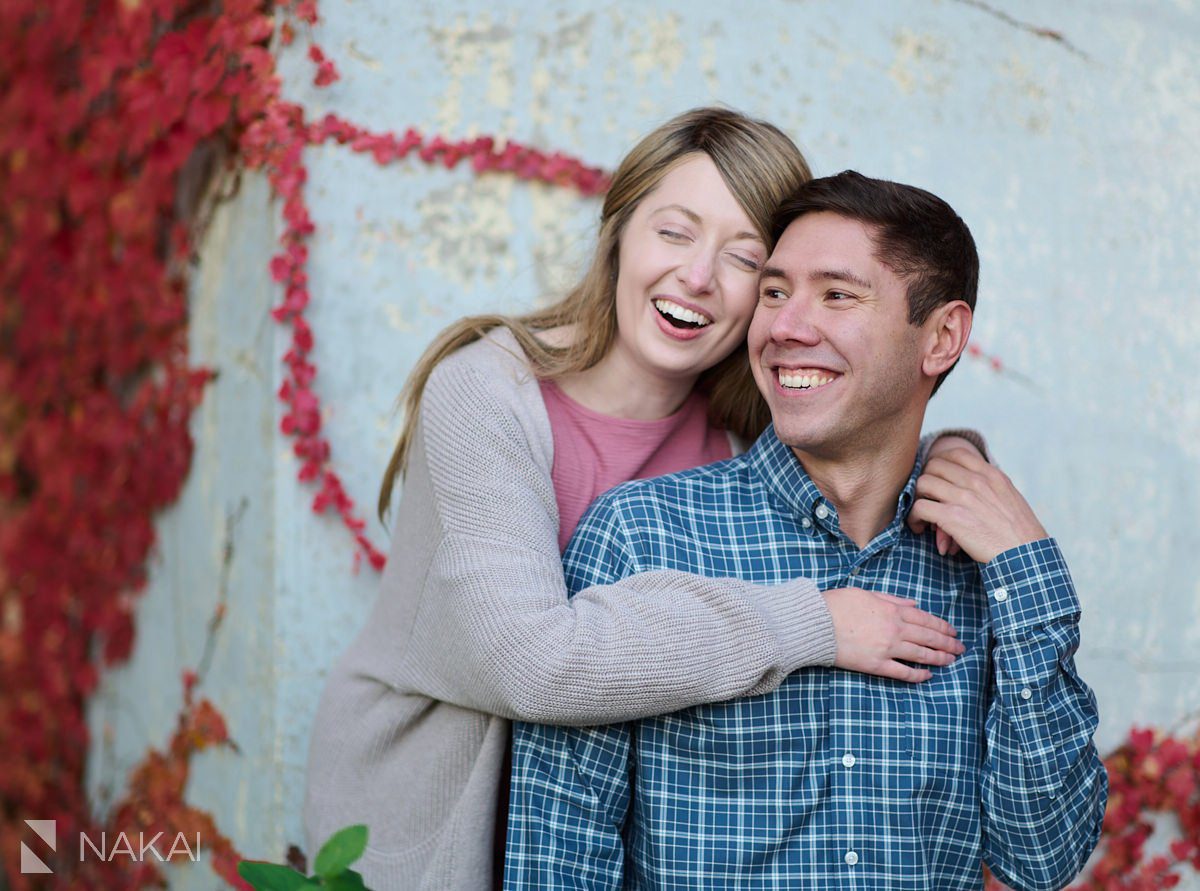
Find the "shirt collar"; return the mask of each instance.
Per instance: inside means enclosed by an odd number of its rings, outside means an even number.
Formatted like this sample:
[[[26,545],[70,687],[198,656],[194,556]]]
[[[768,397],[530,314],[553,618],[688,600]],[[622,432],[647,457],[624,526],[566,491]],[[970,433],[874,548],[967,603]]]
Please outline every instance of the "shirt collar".
[[[836,507],[826,500],[790,447],[780,441],[775,432],[774,424],[769,424],[747,454],[748,463],[770,491],[799,518],[808,518],[834,531],[838,529]],[[896,511],[888,530],[899,525],[906,517],[915,499],[915,486],[922,467],[918,461],[914,466],[906,483],[899,496]]]
[[[812,517],[817,506],[825,503],[824,497],[811,479],[790,447],[779,441],[773,423],[768,425],[747,454],[748,463],[770,491],[799,517]]]

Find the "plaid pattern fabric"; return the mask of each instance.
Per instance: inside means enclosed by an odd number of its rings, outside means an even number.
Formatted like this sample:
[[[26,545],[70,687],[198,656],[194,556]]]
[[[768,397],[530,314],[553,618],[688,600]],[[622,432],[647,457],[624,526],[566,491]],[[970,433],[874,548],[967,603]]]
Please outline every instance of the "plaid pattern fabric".
[[[1098,839],[1106,798],[1106,776],[1090,738],[1097,724],[1096,700],[1073,669],[1079,607],[1067,568],[1053,539],[1009,550],[986,565],[937,555],[931,534],[917,538],[903,525],[919,470],[915,467],[889,526],[861,551],[839,528],[838,515],[770,427],[747,454],[719,464],[619,487],[599,499],[577,530],[564,559],[571,592],[647,570],[668,568],[768,584],[810,576],[824,589],[853,585],[909,597],[955,626],[968,651],[925,683],[914,685],[832,669],[801,669],[770,694],[705,706],[637,722],[588,729],[515,724],[506,888],[658,888],[949,889],[982,887],[981,860],[1015,888],[1060,888],[1078,872]]]

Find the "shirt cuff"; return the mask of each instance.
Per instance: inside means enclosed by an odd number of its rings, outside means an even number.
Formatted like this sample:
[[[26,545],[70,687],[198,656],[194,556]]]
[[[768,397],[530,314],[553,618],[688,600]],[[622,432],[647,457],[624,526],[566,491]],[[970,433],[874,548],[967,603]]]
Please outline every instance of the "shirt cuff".
[[[1046,538],[1012,548],[998,555],[982,567],[982,578],[997,638],[1020,636],[1025,630],[1044,626],[1064,617],[1079,617],[1080,605],[1067,565],[1054,538]]]

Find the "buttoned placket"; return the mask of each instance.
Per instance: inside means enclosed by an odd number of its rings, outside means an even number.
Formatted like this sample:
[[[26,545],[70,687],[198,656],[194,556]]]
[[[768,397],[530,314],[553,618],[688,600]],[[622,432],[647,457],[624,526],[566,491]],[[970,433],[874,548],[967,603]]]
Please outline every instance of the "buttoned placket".
[[[833,774],[831,781],[832,793],[845,800],[854,801],[861,792],[860,786],[864,779],[859,762],[862,755],[855,743],[858,719],[852,704],[854,698],[849,689],[854,683],[850,672],[839,672],[831,680],[829,745],[831,756],[829,762]],[[856,846],[860,840],[852,834],[841,838],[841,858],[845,868],[855,867],[861,860]]]
[[[849,706],[850,698],[847,694],[845,673],[835,673],[830,681],[829,718],[829,752],[828,763],[832,774],[830,785],[832,794],[843,800],[854,800],[858,778],[852,768],[857,759],[851,750],[853,746],[855,717]],[[853,853],[853,838],[848,836],[840,839],[840,847],[845,865],[852,865],[849,854]],[[853,859],[857,862],[856,852]]]
[[[891,523],[862,550],[840,529],[840,520],[835,507],[822,498],[816,498],[805,507],[789,499],[790,504],[798,509],[798,525],[807,535],[818,536],[823,531],[828,534],[831,554],[840,552],[843,576],[849,584],[864,586],[871,573],[864,573],[869,561],[892,551],[899,540],[903,519],[911,502],[911,496],[902,500]],[[855,745],[857,720],[845,677],[839,672],[831,681],[828,743],[830,748],[827,762],[834,775],[829,779],[833,794],[846,800],[855,800],[860,794],[864,778],[862,757],[869,757],[870,753],[862,751]],[[861,840],[849,834],[840,840],[840,858],[844,868],[854,868],[860,863],[862,854],[858,849]],[[897,714],[896,718],[904,725],[904,731],[897,740],[901,753],[912,754],[906,718]]]
[[[894,523],[874,538],[861,551],[837,526],[835,516],[833,534],[840,539],[847,557],[852,564],[846,573],[847,585],[869,587],[869,564],[876,559],[886,559],[896,546],[900,528]],[[837,723],[830,735],[830,745],[834,754],[834,788],[840,788],[848,800],[853,800],[862,777],[863,768],[859,762],[865,754],[852,744],[851,721]],[[856,867],[862,860],[854,838],[847,837],[841,840],[844,845],[842,859],[846,868]],[[850,712],[846,695],[840,683],[835,682],[832,708],[838,712]],[[911,755],[912,750],[908,735],[907,720],[901,742],[902,750]],[[819,518],[824,505],[820,503],[814,511]],[[828,519],[830,512],[826,509],[823,519]]]

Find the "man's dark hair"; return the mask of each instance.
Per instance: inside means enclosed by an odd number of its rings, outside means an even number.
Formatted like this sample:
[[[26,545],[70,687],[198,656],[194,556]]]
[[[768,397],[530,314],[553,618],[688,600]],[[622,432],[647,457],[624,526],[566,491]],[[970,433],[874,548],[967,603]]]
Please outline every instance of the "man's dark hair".
[[[850,169],[836,175],[810,180],[782,202],[772,221],[772,238],[776,242],[791,223],[803,215],[818,212],[830,212],[866,224],[872,231],[877,259],[907,283],[908,321],[915,326],[924,323],[941,304],[963,299],[974,311],[978,285],[979,260],[973,238],[966,224],[944,200],[917,187],[871,178]],[[937,390],[953,366],[937,379],[933,392]]]

